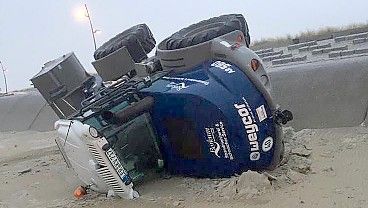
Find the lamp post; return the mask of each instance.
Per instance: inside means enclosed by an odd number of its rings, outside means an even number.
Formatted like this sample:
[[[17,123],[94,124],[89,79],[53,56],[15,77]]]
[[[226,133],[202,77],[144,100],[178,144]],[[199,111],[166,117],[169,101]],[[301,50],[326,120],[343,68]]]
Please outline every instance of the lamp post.
[[[6,78],[5,69],[2,62],[0,61],[2,73],[3,73],[4,80],[5,86],[5,90],[6,88],[5,94],[9,93],[8,92],[7,79]]]
[[[90,26],[91,32],[93,39],[94,47],[95,51],[97,48],[96,44],[95,33],[96,33],[100,30],[95,30],[93,27],[90,15],[88,9],[87,4],[84,5],[86,10],[86,15],[84,15],[88,18]]]

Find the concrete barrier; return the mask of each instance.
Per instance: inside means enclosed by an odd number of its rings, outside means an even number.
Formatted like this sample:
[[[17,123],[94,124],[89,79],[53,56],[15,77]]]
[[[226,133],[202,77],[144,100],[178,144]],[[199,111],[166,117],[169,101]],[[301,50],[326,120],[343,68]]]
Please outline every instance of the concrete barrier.
[[[362,49],[358,49],[354,50],[354,54],[364,54],[368,53],[368,48],[360,48]]]
[[[262,58],[263,62],[264,60],[265,62],[274,60],[279,59],[289,58],[293,56],[290,52],[289,54],[285,54],[273,56],[269,56],[269,57]]]
[[[275,99],[283,108],[291,110],[294,115],[294,120],[289,124],[297,129],[308,128],[322,128],[352,126],[356,126],[362,123],[366,119],[368,96],[368,56],[362,56],[358,57],[352,57],[345,59],[338,59],[278,67],[274,68],[268,70],[273,88],[273,95]]]
[[[326,53],[331,53],[329,52],[337,51],[348,50],[348,45],[344,45],[346,46],[333,47],[331,48],[317,49],[312,51],[312,55],[318,55]]]
[[[8,96],[0,97],[0,131],[23,131],[27,130],[44,131],[48,131],[53,130],[54,122],[58,119],[56,115],[36,89],[26,90],[28,91],[19,92],[15,92],[14,95]]]
[[[299,52],[303,52],[310,51],[318,49],[322,49],[331,47],[331,43],[329,43],[325,44],[312,46],[307,46],[300,48],[299,47]]]
[[[347,56],[354,55],[354,51],[356,50],[346,50],[346,51],[330,52],[329,54],[329,58],[333,58],[341,56]]]
[[[300,48],[310,46],[317,45],[317,41],[309,41],[311,42],[307,42],[291,45],[290,45],[287,47],[289,51],[290,50],[298,49]]]
[[[272,61],[272,65],[277,65],[289,63],[294,62],[306,61],[307,59],[307,55],[303,56],[300,56],[288,58],[282,59],[280,59]]]
[[[367,42],[368,42],[368,38],[357,38],[359,39],[354,39],[353,42],[354,45],[361,44]]]
[[[270,52],[264,53],[257,55],[261,58],[263,58],[271,56],[282,55],[283,54],[283,50],[279,50],[281,51]]]
[[[342,56],[346,56],[357,55],[368,53],[368,48],[362,48],[360,49],[350,50],[334,52],[329,53],[329,58],[333,58]]]
[[[256,51],[254,52],[259,55],[262,54],[267,53],[274,52],[274,49],[272,48],[267,48],[269,49],[265,49]]]
[[[335,40],[335,42],[339,42],[353,40],[357,39],[366,38],[368,37],[368,33],[357,33],[359,34],[354,34],[345,36],[337,37],[333,40]]]

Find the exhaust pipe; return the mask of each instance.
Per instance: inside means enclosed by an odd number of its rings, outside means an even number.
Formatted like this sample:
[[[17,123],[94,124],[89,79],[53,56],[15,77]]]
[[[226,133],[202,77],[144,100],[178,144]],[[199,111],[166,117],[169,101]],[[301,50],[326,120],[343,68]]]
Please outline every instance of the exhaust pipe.
[[[150,96],[148,96],[129,106],[117,112],[105,111],[102,112],[101,115],[104,120],[110,124],[121,125],[143,114],[144,113],[149,111],[152,107],[154,103],[154,98]]]

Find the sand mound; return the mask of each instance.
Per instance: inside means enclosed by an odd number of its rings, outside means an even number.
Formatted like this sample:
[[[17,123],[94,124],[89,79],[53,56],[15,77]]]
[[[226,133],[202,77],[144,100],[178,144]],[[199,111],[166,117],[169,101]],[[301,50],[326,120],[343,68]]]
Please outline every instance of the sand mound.
[[[229,178],[219,179],[205,179],[179,178],[179,182],[177,182],[178,178],[169,179],[174,183],[182,183],[181,187],[191,191],[198,197],[206,199],[209,202],[217,202],[233,200],[241,201],[249,199],[258,199],[273,190],[276,190],[287,187],[293,184],[301,183],[306,179],[308,174],[312,172],[311,168],[312,162],[311,158],[312,153],[312,149],[309,143],[309,130],[297,132],[296,134],[292,128],[286,128],[284,132],[285,142],[285,151],[286,151],[282,165],[273,171],[262,173],[251,171],[244,172],[240,175]]]
[[[248,199],[257,197],[264,193],[271,188],[271,183],[266,176],[257,172],[249,171],[244,173],[237,177],[233,177],[229,180],[221,181],[218,185],[213,187],[216,189],[215,194],[219,197],[223,197],[227,199],[240,199],[238,198]]]

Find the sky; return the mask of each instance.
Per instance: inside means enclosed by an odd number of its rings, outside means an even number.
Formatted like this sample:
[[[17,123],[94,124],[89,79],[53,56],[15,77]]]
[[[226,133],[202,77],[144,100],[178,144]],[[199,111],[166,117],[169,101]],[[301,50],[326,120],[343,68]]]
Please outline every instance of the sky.
[[[157,43],[182,28],[199,21],[223,14],[240,13],[244,15],[248,23],[252,40],[285,35],[289,34],[294,35],[307,30],[312,30],[328,26],[342,26],[354,23],[368,23],[368,0],[310,0],[306,1],[290,0],[189,0],[182,1],[174,0],[136,0],[132,1],[120,0],[90,0],[84,1],[70,0],[0,0],[0,60],[6,69],[9,89],[16,90],[30,87],[30,79],[40,70],[44,63],[57,58],[69,52],[74,51],[79,60],[88,72],[95,72],[92,65],[94,48],[89,26],[87,19],[78,19],[73,13],[86,3],[95,28],[102,31],[96,35],[98,47],[117,34],[134,25],[142,23],[146,23],[153,33]],[[0,76],[0,87],[4,92],[5,88],[2,76]]]

